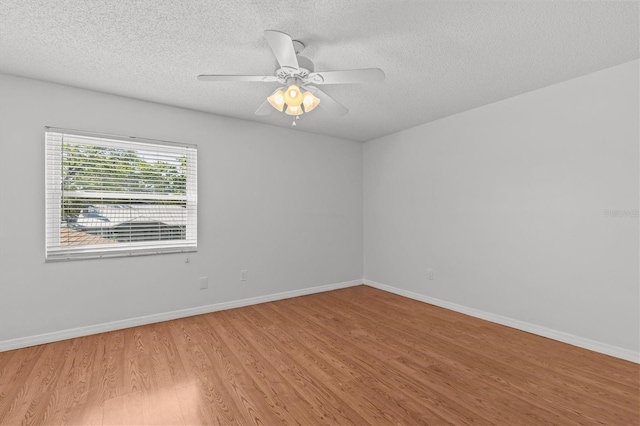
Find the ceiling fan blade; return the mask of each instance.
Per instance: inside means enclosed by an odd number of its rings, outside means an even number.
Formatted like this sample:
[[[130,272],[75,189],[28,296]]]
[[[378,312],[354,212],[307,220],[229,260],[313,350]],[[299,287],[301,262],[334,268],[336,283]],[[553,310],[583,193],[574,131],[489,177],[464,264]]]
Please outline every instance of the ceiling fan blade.
[[[256,115],[267,115],[274,111],[274,109],[266,99],[258,108],[255,112]]]
[[[334,84],[357,83],[362,83],[379,82],[384,80],[385,76],[384,72],[378,68],[368,68],[364,69],[345,70],[335,71],[328,71],[312,73],[307,77],[306,81],[315,84]]]
[[[271,30],[266,30],[264,34],[278,62],[282,68],[298,70],[299,66],[292,40],[289,35],[279,31]]]
[[[328,111],[333,114],[340,116],[347,114],[349,110],[330,96],[321,90],[313,86],[304,86],[303,89],[308,90],[321,100],[318,106]]]
[[[263,76],[241,75],[200,75],[196,78],[201,81],[227,81],[250,82],[277,82],[279,77],[273,76]]]

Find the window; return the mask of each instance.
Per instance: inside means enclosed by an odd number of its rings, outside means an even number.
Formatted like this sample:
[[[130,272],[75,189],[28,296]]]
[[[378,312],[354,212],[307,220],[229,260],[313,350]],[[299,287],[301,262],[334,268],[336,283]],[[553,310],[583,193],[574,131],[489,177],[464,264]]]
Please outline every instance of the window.
[[[45,131],[46,151],[46,260],[50,261],[195,251],[197,247],[197,146],[136,138],[111,136],[46,127]]]

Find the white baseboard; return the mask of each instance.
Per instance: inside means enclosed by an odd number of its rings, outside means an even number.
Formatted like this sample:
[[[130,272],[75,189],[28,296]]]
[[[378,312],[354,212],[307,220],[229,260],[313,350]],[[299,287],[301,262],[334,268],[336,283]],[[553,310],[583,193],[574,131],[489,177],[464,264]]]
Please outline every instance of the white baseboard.
[[[640,364],[640,353],[567,333],[460,305],[365,279],[307,288],[202,306],[106,323],[71,329],[14,339],[0,341],[0,352],[105,332],[192,316],[301,296],[355,286],[363,284],[385,291],[499,324],[545,337],[565,343]]]
[[[456,304],[417,293],[401,289],[369,280],[363,278],[362,282],[367,285],[378,289],[423,302],[506,326],[555,340],[572,345],[636,363],[640,363],[640,353],[578,336],[529,323],[498,315]]]
[[[241,307],[279,300],[318,293],[355,286],[362,285],[362,279],[334,284],[331,284],[284,292],[226,302],[151,315],[106,323],[70,329],[20,338],[0,341],[0,352],[89,335],[117,330],[154,323]]]

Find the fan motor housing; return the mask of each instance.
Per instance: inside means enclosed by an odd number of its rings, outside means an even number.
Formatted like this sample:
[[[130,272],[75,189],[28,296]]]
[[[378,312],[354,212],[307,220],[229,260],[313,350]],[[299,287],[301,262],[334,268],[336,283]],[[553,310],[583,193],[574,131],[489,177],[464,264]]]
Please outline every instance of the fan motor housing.
[[[283,82],[290,78],[295,78],[304,79],[308,77],[310,73],[314,72],[314,66],[313,62],[309,59],[305,57],[301,56],[296,56],[299,65],[299,69],[287,68],[280,68],[276,70],[275,75]]]

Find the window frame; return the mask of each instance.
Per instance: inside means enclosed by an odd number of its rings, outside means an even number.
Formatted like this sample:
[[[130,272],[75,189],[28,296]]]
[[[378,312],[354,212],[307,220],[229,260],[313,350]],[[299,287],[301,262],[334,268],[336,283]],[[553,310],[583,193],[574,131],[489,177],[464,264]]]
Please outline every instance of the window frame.
[[[123,136],[45,126],[45,262],[150,255],[172,253],[197,252],[197,145],[128,136]],[[164,152],[173,155],[184,155],[186,159],[185,194],[144,194],[140,192],[103,192],[99,193],[71,191],[66,193],[80,194],[97,201],[124,199],[131,199],[131,204],[152,201],[166,200],[168,204],[159,204],[166,207],[177,201],[185,202],[185,238],[145,241],[123,242],[118,241],[111,244],[91,244],[65,245],[61,244],[61,234],[64,219],[62,214],[63,200],[65,193],[63,186],[63,153],[66,136],[78,145],[74,139],[87,140],[87,146],[115,148],[154,153]]]

